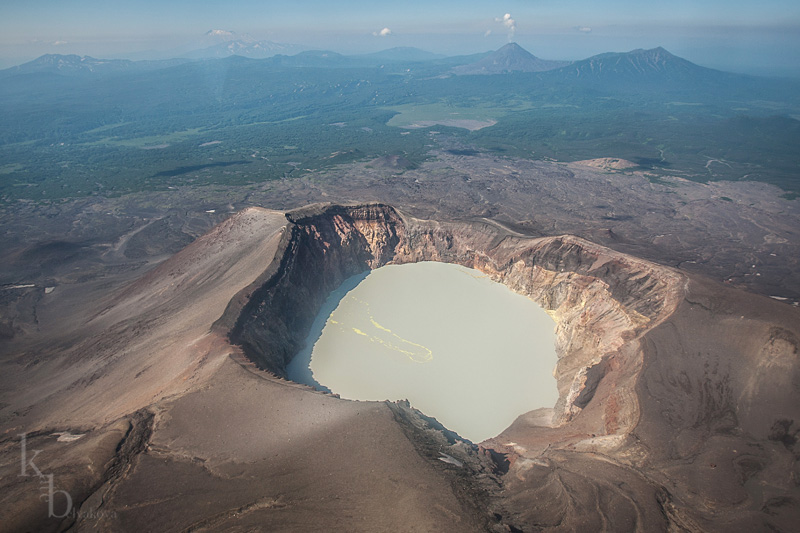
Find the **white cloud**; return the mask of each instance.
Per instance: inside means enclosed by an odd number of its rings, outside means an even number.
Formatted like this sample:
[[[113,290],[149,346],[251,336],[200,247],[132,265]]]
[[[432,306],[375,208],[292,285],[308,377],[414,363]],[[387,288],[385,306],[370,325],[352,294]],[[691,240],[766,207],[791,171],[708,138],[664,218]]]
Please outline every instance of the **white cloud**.
[[[516,20],[508,12],[501,18],[496,18],[495,21],[503,24],[507,28],[508,38],[510,42],[513,38],[516,31]]]
[[[381,37],[385,37],[389,36],[393,34],[392,30],[387,27],[384,28],[378,32],[373,32],[373,35],[376,36]]]
[[[485,32],[484,37],[488,37],[492,34],[492,30],[490,29]]]
[[[230,42],[236,40],[246,40],[244,41],[253,40],[246,35],[238,35],[234,30],[213,29],[208,31],[203,35],[210,42],[216,43],[223,42]]]
[[[69,43],[66,41],[59,40],[51,43],[54,46],[59,46],[64,45]]]
[[[585,33],[589,33],[593,30],[592,29],[591,27],[583,26],[579,26],[581,27],[576,27],[577,31]]]

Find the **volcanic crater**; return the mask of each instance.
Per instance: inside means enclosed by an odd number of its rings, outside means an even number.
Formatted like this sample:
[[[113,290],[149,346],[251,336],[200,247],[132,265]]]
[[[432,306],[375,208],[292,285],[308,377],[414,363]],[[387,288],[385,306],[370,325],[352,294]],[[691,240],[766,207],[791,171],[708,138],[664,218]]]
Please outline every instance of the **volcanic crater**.
[[[489,219],[424,220],[385,204],[317,204],[285,213],[252,207],[236,214],[139,279],[85,307],[49,338],[4,365],[3,383],[25,382],[25,392],[4,396],[1,477],[4,497],[15,501],[15,514],[3,518],[10,527],[49,530],[180,530],[245,528],[378,531],[403,530],[411,515],[420,530],[455,531],[599,530],[722,531],[745,528],[791,530],[799,518],[797,433],[800,416],[800,312],[780,303],[605,248],[574,236],[530,237]],[[558,402],[553,407],[524,413],[500,435],[475,445],[404,402],[360,402],[344,400],[286,380],[287,363],[298,353],[325,298],[348,277],[386,265],[421,261],[454,263],[478,270],[545,308],[556,322]],[[35,463],[73,497],[77,514],[55,520],[43,513],[38,480],[19,476],[19,443],[14,436],[27,427],[30,449],[42,450]],[[40,313],[41,325],[64,322],[62,309],[86,296],[63,291]]]
[[[605,250],[584,240],[569,236],[533,239],[508,231],[500,232],[492,222],[448,223],[414,219],[385,204],[344,206],[315,205],[289,213],[290,229],[285,233],[278,252],[275,272],[238,294],[215,327],[230,331],[230,337],[258,367],[286,379],[286,366],[302,347],[313,320],[327,295],[349,277],[384,265],[426,261],[453,263],[474,268],[543,306],[557,322],[558,379],[559,399],[551,414],[553,426],[563,425],[586,407],[597,389],[600,379],[613,369],[618,395],[625,394],[623,383],[628,385],[642,354],[631,347],[643,332],[655,326],[675,309],[685,279],[674,271]],[[607,417],[606,435],[622,434],[636,419],[636,402],[619,400],[610,403],[617,406]]]

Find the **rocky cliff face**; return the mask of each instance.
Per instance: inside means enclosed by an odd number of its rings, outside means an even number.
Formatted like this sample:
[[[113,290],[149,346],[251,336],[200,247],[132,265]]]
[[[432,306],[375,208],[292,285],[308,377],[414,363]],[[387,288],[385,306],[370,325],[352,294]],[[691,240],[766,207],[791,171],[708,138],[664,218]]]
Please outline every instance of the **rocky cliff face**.
[[[331,206],[327,207],[314,206],[287,214],[290,223],[279,248],[273,269],[253,287],[246,289],[229,307],[219,324],[225,326],[232,324],[231,339],[242,347],[248,357],[260,367],[285,378],[285,367],[300,349],[318,311],[328,294],[349,277],[369,269],[378,267],[390,261],[403,240],[404,226],[399,216],[390,208],[378,205],[352,207]]]

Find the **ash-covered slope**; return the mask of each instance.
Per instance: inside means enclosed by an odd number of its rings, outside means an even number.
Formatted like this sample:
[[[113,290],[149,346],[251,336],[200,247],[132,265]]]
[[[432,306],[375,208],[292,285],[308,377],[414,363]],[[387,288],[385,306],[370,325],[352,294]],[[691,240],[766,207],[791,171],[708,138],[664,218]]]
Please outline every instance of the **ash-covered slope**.
[[[47,452],[73,452],[72,471],[83,468],[74,451],[83,445],[107,465],[99,483],[81,493],[80,511],[99,520],[79,519],[75,530],[217,529],[258,527],[274,530],[403,530],[409,526],[438,531],[581,530],[793,530],[799,506],[796,436],[800,414],[800,371],[797,359],[800,313],[795,309],[616,252],[572,236],[529,238],[491,221],[436,221],[415,219],[383,204],[319,205],[291,212],[274,257],[230,302],[211,330],[217,339],[228,334],[250,360],[271,373],[259,372],[241,358],[212,357],[207,371],[169,396],[143,396],[128,406],[137,412],[98,428],[91,415],[75,413],[72,426],[95,439],[48,445]],[[524,414],[502,434],[476,448],[405,405],[341,400],[281,379],[326,295],[348,276],[380,265],[423,260],[452,262],[476,268],[541,304],[557,320],[559,401],[553,408]],[[135,284],[114,301],[146,302],[170,291],[175,262]],[[16,523],[35,515],[38,493],[11,485],[4,501],[28,502]],[[130,339],[109,351],[128,349],[119,359],[151,364],[167,355],[152,355]],[[53,430],[5,417],[5,433],[37,430],[38,447]],[[205,276],[200,266],[188,276],[194,289],[218,290],[227,280]],[[3,471],[20,468],[13,440],[4,442]],[[97,387],[91,380],[71,386],[78,398]],[[46,466],[62,464],[44,453],[40,458]],[[119,394],[141,386],[119,383]],[[198,345],[195,356],[207,359]]]
[[[256,280],[275,253],[286,220],[281,212],[250,208],[229,219],[156,268],[118,292],[81,301],[81,295],[72,295],[73,301],[61,301],[61,295],[54,293],[51,305],[70,310],[70,316],[44,311],[40,322],[41,336],[20,358],[4,367],[1,383],[10,390],[15,382],[29,382],[27,394],[8,395],[4,400],[4,414],[14,411],[10,418],[38,428],[45,426],[102,425],[186,388],[209,370],[206,350],[224,352],[217,338],[209,333],[209,325],[217,319],[237,292]],[[36,390],[35,384],[40,382],[44,390]]]

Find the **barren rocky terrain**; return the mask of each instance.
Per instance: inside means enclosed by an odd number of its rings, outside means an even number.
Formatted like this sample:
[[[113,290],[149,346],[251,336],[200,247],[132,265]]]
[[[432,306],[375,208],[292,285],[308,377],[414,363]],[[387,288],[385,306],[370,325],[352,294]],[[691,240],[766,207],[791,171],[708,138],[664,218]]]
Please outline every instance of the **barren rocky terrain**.
[[[570,165],[443,153],[418,169],[373,168],[361,162],[309,178],[257,184],[244,189],[202,188],[50,204],[6,205],[2,213],[5,257],[0,370],[0,507],[2,530],[222,530],[462,531],[611,530],[673,531],[792,530],[800,517],[796,442],[800,383],[797,355],[800,332],[797,205],[763,184],[665,181],[603,162]],[[468,443],[404,403],[353,402],[322,394],[281,378],[325,296],[348,276],[387,262],[446,261],[477,268],[548,309],[557,322],[559,402],[552,408],[523,414],[503,433],[483,443]],[[62,518],[48,516],[46,479],[50,474],[60,516],[69,493],[72,513]],[[319,205],[284,211],[322,200],[345,205]]]
[[[25,329],[32,319],[31,307],[46,287],[104,278],[109,281],[159,263],[239,209],[256,206],[287,210],[322,201],[377,201],[389,203],[419,217],[456,219],[487,218],[530,236],[573,234],[623,252],[705,276],[753,292],[782,299],[789,304],[800,304],[800,233],[799,201],[785,199],[778,188],[758,182],[713,182],[706,184],[675,178],[657,177],[602,160],[569,164],[512,159],[460,150],[454,144],[450,150],[437,153],[436,158],[413,170],[406,165],[354,163],[308,177],[265,182],[242,187],[185,187],[165,192],[138,193],[119,197],[81,199],[58,202],[19,202],[0,206],[0,220],[5,231],[0,236],[0,246],[7,260],[0,274],[0,304],[4,309],[0,334],[10,336],[15,329]],[[36,284],[34,291],[7,290],[9,286]],[[447,137],[436,136],[438,144],[448,145]]]

